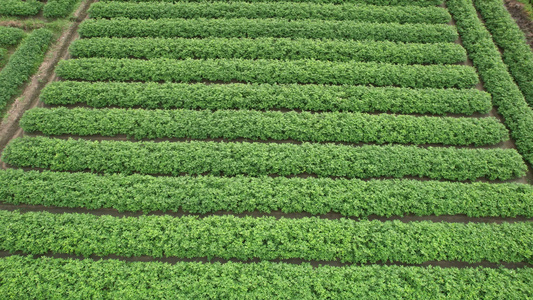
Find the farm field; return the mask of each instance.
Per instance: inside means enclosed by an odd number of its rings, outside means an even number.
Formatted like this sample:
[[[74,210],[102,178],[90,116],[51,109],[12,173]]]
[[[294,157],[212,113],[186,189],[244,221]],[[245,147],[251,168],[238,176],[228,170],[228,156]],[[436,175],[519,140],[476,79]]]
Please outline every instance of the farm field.
[[[77,21],[77,38],[69,44],[68,53],[55,67],[55,79],[42,89],[38,98],[18,121],[19,130],[1,152],[0,183],[0,293],[7,298],[202,299],[353,299],[441,299],[527,299],[533,297],[533,119],[530,72],[533,56],[523,35],[500,0],[270,0],[214,1],[142,0],[86,1],[88,17]],[[44,5],[39,2],[9,0],[13,6]]]

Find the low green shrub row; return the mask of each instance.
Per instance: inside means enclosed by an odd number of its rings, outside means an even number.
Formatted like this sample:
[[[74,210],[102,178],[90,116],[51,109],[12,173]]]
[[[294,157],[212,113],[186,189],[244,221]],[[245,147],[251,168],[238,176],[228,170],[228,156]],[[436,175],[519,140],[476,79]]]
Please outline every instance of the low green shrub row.
[[[48,0],[46,4],[43,9],[43,15],[48,18],[54,18],[67,17],[71,13],[75,6],[80,0]]]
[[[0,15],[5,16],[33,16],[38,14],[44,4],[41,2],[34,0],[29,0],[25,1],[19,0],[2,0],[0,3]]]
[[[365,181],[356,179],[302,178],[270,177],[266,176],[252,177],[239,176],[231,177],[201,176],[156,177],[145,175],[128,175],[118,174],[100,175],[81,172],[77,173],[41,171],[0,170],[0,203],[22,204],[91,209],[112,208],[122,212],[183,211],[189,213],[209,213],[223,211],[239,213],[256,211],[266,213],[272,212],[324,214],[332,212],[352,217],[366,217],[373,215],[390,217],[411,214],[419,216],[442,215],[466,215],[470,217],[514,217],[518,216],[533,217],[533,186],[526,184],[508,183],[494,184],[478,182],[471,183],[407,180],[373,180]]]
[[[11,27],[0,26],[0,45],[3,46],[13,46],[18,44],[22,39],[25,35],[24,31],[22,29]]]
[[[331,144],[249,143],[203,142],[198,141],[186,142],[144,142],[68,140],[41,137],[13,139],[4,150],[2,158],[4,162],[17,167],[34,167],[65,171],[90,171],[104,173],[117,173],[166,174],[170,175],[195,174],[232,175],[245,174],[253,176],[275,174],[284,176],[303,174],[314,174],[321,177],[334,176],[354,178],[419,176],[435,179],[464,180],[473,180],[481,178],[506,180],[524,176],[527,168],[519,154],[513,149],[466,149],[434,147],[422,148],[415,146],[388,145],[384,146],[368,145],[357,147]]]
[[[449,0],[447,3],[449,9],[455,19],[462,38],[463,44],[483,80],[485,89],[492,95],[494,104],[497,106],[498,111],[503,117],[507,126],[510,130],[519,151],[529,163],[533,163],[533,122],[533,111],[528,105],[523,95],[511,76],[508,72],[507,67],[502,60],[499,51],[493,42],[490,34],[485,28],[479,18],[471,0]]]
[[[417,267],[395,266],[347,266],[341,267],[321,266],[315,268],[306,263],[299,265],[294,264],[263,262],[257,263],[213,263],[179,262],[174,265],[158,262],[126,262],[113,259],[95,261],[91,259],[77,260],[42,257],[38,258],[11,256],[0,259],[0,277],[5,279],[0,286],[0,292],[7,298],[17,299],[30,298],[55,298],[153,299],[157,298],[202,299],[210,298],[221,299],[374,299],[386,298],[393,299],[481,299],[521,299],[529,297],[533,292],[533,270],[529,268],[514,269]]]
[[[472,145],[479,146],[496,144],[509,138],[507,130],[497,118],[469,118],[416,116],[383,114],[376,115],[359,113],[333,112],[316,113],[304,112],[279,112],[275,111],[265,112],[249,110],[186,110],[100,109],[75,108],[71,109],[61,107],[52,109],[42,108],[34,108],[25,112],[20,121],[20,126],[27,132],[40,132],[46,135],[62,135],[67,134],[81,136],[95,135],[108,136],[124,135],[138,139],[175,138],[208,139],[222,138],[232,140],[242,138],[256,140],[287,140],[321,142],[428,144],[461,145],[465,146]]]
[[[347,3],[354,4],[378,5],[383,6],[421,6],[425,7],[434,6],[438,6],[442,4],[444,0],[267,0],[222,0],[220,1],[233,2],[250,2],[254,3],[261,2],[280,2],[313,3],[320,3],[343,4]],[[177,2],[203,2],[206,0],[112,0],[119,2],[130,2],[134,3],[149,2],[153,3],[164,2],[176,3]]]
[[[459,37],[454,26],[443,24],[419,24],[369,23],[349,21],[299,20],[275,19],[247,19],[243,18],[233,19],[165,19],[151,20],[117,18],[115,19],[90,19],[83,22],[79,27],[79,33],[82,38],[97,37],[159,37],[174,38],[179,37],[190,38],[223,37],[227,38],[236,37],[251,38],[266,37],[289,38],[338,39],[359,40],[392,41],[422,43],[453,42]]]
[[[318,4],[286,2],[255,2],[251,3],[241,2],[179,2],[175,3],[161,2],[138,3],[118,2],[98,2],[91,5],[89,13],[92,18],[111,18],[124,17],[133,19],[192,18],[247,18],[251,19],[270,18],[281,18],[294,20],[307,19],[339,20],[386,23],[410,23],[443,24],[450,22],[451,18],[447,10],[441,7],[431,7],[373,6],[346,4],[335,5],[331,4]]]
[[[309,85],[289,84],[282,85],[258,84],[243,84],[233,83],[222,85],[167,83],[82,82],[72,81],[56,81],[47,85],[40,94],[40,100],[49,105],[66,105],[82,103],[94,107],[140,107],[150,109],[162,108],[167,109],[183,108],[192,109],[259,109],[263,110],[276,109],[299,109],[313,111],[389,112],[400,113],[435,114],[443,115],[449,113],[470,115],[474,113],[488,113],[492,108],[491,98],[489,94],[475,89],[417,89],[385,87]]]
[[[148,59],[159,58],[182,59],[190,58],[201,59],[233,58],[254,59],[273,59],[288,60],[309,59],[339,61],[383,62],[405,64],[451,64],[466,61],[466,51],[459,44],[451,43],[418,44],[412,43],[402,43],[383,41],[378,42],[370,41],[317,40],[301,39],[271,38],[259,38],[255,39],[241,38],[172,39],[154,38],[94,38],[75,40],[69,48],[72,56],[85,58],[92,57],[123,58],[144,58]]]
[[[314,217],[296,219],[265,217],[208,216],[201,218],[194,216],[174,217],[168,216],[115,217],[107,215],[100,216],[85,214],[34,212],[21,213],[2,210],[0,214],[0,250],[13,252],[18,251],[30,254],[58,253],[88,256],[95,255],[100,256],[115,255],[129,257],[148,256],[158,258],[164,257],[195,258],[199,257],[248,260],[255,258],[266,260],[299,258],[304,260],[335,261],[356,263],[397,262],[417,264],[429,261],[494,262],[533,262],[533,222],[501,223],[435,223],[428,221],[415,222],[354,220],[346,219],[331,220]]]
[[[17,94],[19,89],[29,78],[38,67],[42,61],[54,34],[50,31],[45,29],[37,29],[30,34],[10,57],[8,62],[4,68],[0,71],[0,109],[3,109],[7,104],[11,97]]]
[[[369,62],[336,62],[309,60],[284,61],[259,59],[255,60],[233,59],[210,59],[204,60],[188,59],[184,60],[160,59],[146,60],[95,58],[83,58],[60,61],[56,69],[56,74],[64,79],[71,80],[102,81],[109,80],[118,81],[195,82],[210,81],[281,84],[285,83],[369,85],[378,86],[393,86],[419,88],[472,88],[479,80],[474,67],[459,65],[403,65]]]
[[[503,60],[508,67],[511,74],[515,80],[529,105],[533,107],[533,53],[527,41],[523,32],[509,13],[501,0],[487,0],[479,1],[475,0],[474,3],[484,20],[485,24],[491,33],[495,42],[503,51]]]

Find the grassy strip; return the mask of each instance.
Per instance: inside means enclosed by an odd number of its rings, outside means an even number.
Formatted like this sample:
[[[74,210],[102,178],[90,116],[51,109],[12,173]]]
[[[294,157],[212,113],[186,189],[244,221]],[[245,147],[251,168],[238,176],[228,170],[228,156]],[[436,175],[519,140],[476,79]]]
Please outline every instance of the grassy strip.
[[[421,6],[423,7],[438,6],[442,4],[444,0],[267,0],[223,0],[221,1],[234,2],[250,2],[254,3],[261,2],[284,2],[309,3],[318,3],[343,4],[347,3],[356,4],[377,5],[384,6]],[[185,1],[186,2],[202,2],[205,0],[113,0],[119,2],[130,2],[134,3],[149,2],[153,3],[156,2],[168,2],[172,3]]]
[[[479,80],[473,67],[458,65],[403,65],[369,62],[364,63],[350,62],[336,62],[309,60],[284,61],[274,60],[215,59],[199,60],[192,59],[182,60],[161,59],[145,60],[94,58],[77,59],[60,61],[56,69],[56,74],[64,79],[73,80],[100,81],[106,80],[127,81],[199,82],[206,81],[216,81],[231,82],[236,81],[250,83],[268,83],[273,84],[282,83],[372,85],[377,86],[392,86],[422,88],[472,88]]]
[[[511,74],[515,80],[529,105],[533,107],[533,54],[524,34],[506,9],[501,0],[485,0],[481,1],[474,1],[477,8],[484,20],[487,27],[491,33],[495,42],[503,51],[503,60],[508,67]]]
[[[463,44],[467,50],[484,83],[486,90],[492,94],[494,103],[497,107],[499,113],[505,118],[505,123],[510,130],[519,151],[529,163],[533,163],[533,122],[533,111],[528,105],[519,89],[513,80],[501,58],[499,51],[493,42],[490,34],[485,28],[479,19],[476,11],[472,4],[471,0],[450,0],[447,3],[449,9],[457,23],[458,29],[460,31]]]
[[[367,22],[392,23],[403,23],[444,24],[450,22],[451,18],[447,10],[441,7],[413,7],[373,6],[346,4],[335,5],[331,4],[317,4],[286,2],[258,2],[254,3],[232,2],[206,2],[196,3],[186,2],[170,3],[164,2],[136,3],[114,2],[98,2],[91,6],[89,13],[92,18],[112,18],[123,17],[136,19],[184,18],[188,19],[201,18],[247,18],[251,19],[270,18],[282,18],[295,20],[306,19],[340,20]]]
[[[21,0],[2,0],[0,3],[0,15],[5,16],[32,16],[37,15],[44,4],[38,1],[34,0],[23,1]]]
[[[17,45],[22,39],[25,35],[24,31],[21,29],[17,28],[0,26],[0,45],[5,46],[10,46]]]
[[[511,183],[495,184],[476,182],[470,183],[406,180],[369,180],[371,181],[321,178],[251,177],[238,176],[229,178],[210,176],[155,177],[144,175],[124,175],[120,174],[100,175],[88,173],[42,172],[7,169],[0,171],[0,201],[6,203],[94,209],[113,208],[119,211],[142,211],[146,213],[156,211],[184,211],[190,213],[207,213],[221,211],[237,213],[258,211],[268,213],[275,211],[290,213],[305,212],[315,214],[339,213],[344,216],[365,217],[372,215],[385,216],[401,216],[411,213],[418,216],[441,215],[466,215],[470,217],[513,217],[520,216],[533,217],[533,189],[532,185]]]
[[[506,127],[494,117],[485,118],[423,117],[384,114],[378,115],[338,112],[327,112],[319,114],[307,112],[265,112],[245,110],[175,110],[114,109],[60,108],[35,108],[25,112],[19,124],[27,132],[40,132],[46,135],[60,135],[67,134],[84,136],[93,135],[111,136],[124,135],[138,139],[179,138],[205,139],[210,138],[268,140],[287,140],[323,142],[378,143],[466,145],[494,145],[509,138]]]
[[[224,264],[216,263],[179,262],[174,265],[158,262],[126,262],[115,260],[80,260],[12,256],[0,259],[0,277],[7,278],[0,287],[0,292],[8,298],[70,298],[143,299],[165,298],[196,299],[214,298],[219,299],[273,299],[277,298],[294,299],[378,299],[382,298],[399,299],[429,299],[448,298],[453,299],[482,298],[519,299],[526,298],[533,293],[533,270],[529,268],[513,270],[508,269],[468,268],[461,269],[453,268],[389,266],[352,266],[338,267],[322,266],[315,268],[308,264],[299,265],[267,262],[245,264],[229,262]]]
[[[305,260],[336,261],[357,263],[382,262],[422,263],[428,261],[497,262],[533,262],[533,222],[523,222],[497,224],[477,223],[434,223],[429,221],[404,223],[399,221],[356,221],[348,219],[330,220],[313,217],[297,219],[262,217],[209,216],[204,218],[189,216],[177,218],[170,216],[115,217],[86,214],[53,214],[45,212],[31,212],[25,213],[0,211],[0,249],[11,252],[18,251],[31,254],[60,253],[88,256],[93,255],[101,256],[114,255],[130,257],[137,256],[190,258],[199,257],[248,260],[255,258],[266,260],[298,258]]]
[[[10,57],[8,62],[4,68],[0,71],[0,109],[3,109],[12,96],[16,95],[19,91],[20,86],[26,82],[42,61],[45,53],[52,39],[53,34],[51,31],[44,29],[39,29],[33,31],[24,41]]]
[[[172,39],[154,38],[93,38],[76,40],[70,45],[70,52],[74,57],[143,58],[151,59],[156,58],[184,59],[188,58],[203,59],[230,58],[259,59],[279,59],[286,60],[309,59],[339,61],[383,62],[405,64],[451,64],[467,60],[466,51],[459,44],[451,43],[420,44],[408,43],[361,41],[321,40],[274,38],[259,38],[255,39],[241,38]]]
[[[526,167],[519,154],[514,149],[466,149],[405,146],[392,145],[382,146],[369,145],[360,147],[326,144],[312,144],[238,143],[192,142],[174,143],[98,141],[52,139],[43,137],[14,139],[5,149],[2,158],[5,163],[20,167],[35,167],[66,171],[90,171],[104,173],[130,173],[180,175],[184,173],[191,174],[236,175],[240,174],[259,175],[277,174],[283,176],[303,174],[315,174],[321,177],[330,176],[339,176],[353,178],[420,176],[434,179],[471,180],[482,178],[507,180],[525,175]]]
[[[45,86],[40,95],[40,100],[49,105],[65,105],[81,103],[94,107],[116,106],[121,107],[140,107],[150,109],[162,108],[167,109],[183,108],[194,109],[259,109],[263,110],[287,108],[314,111],[382,112],[432,114],[443,114],[450,113],[470,115],[474,113],[488,113],[492,107],[490,94],[474,89],[418,89],[383,87],[310,85],[289,84],[285,85],[255,84],[241,84],[209,85],[203,84],[155,83],[89,82],[57,81]]]
[[[160,37],[173,38],[180,37],[189,38],[222,37],[234,37],[254,38],[263,37],[333,39],[368,40],[382,41],[386,40],[404,42],[424,43],[451,42],[455,41],[458,36],[454,26],[443,24],[428,25],[428,24],[367,23],[348,21],[300,20],[272,19],[170,19],[147,20],[118,18],[114,19],[85,20],[79,27],[79,35],[84,38],[93,37]]]
[[[75,4],[80,0],[48,0],[46,4],[43,9],[43,15],[48,18],[53,18],[66,17],[73,11]]]

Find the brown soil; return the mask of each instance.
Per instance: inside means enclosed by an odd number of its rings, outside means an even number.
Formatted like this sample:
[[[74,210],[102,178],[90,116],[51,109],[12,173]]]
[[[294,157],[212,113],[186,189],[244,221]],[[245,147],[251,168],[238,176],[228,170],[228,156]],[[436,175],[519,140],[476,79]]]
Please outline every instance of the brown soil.
[[[533,16],[530,16],[525,9],[523,4],[515,0],[504,0],[507,9],[511,14],[515,20],[518,25],[526,35],[526,38],[530,46],[533,48]]]

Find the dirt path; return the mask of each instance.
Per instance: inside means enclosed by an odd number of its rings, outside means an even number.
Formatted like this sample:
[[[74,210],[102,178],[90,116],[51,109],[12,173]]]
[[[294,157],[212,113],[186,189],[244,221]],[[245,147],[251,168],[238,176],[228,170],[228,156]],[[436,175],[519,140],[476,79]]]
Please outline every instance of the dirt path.
[[[533,19],[532,21],[533,16],[529,16],[527,11],[525,9],[523,4],[515,0],[504,0],[505,5],[507,9],[511,14],[515,20],[518,25],[522,30],[525,34],[528,42],[533,50]]]

